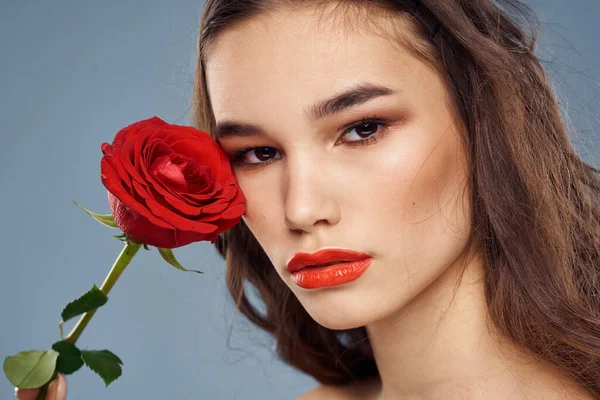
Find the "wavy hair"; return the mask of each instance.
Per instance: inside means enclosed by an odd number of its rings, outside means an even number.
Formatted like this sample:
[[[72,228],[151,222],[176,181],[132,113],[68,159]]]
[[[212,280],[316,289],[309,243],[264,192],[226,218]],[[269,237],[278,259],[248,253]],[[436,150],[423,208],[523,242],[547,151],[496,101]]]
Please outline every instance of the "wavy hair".
[[[404,19],[404,33],[396,38],[417,57],[435,68],[444,79],[451,105],[465,127],[464,145],[470,162],[469,177],[473,224],[469,244],[476,244],[485,261],[485,296],[490,319],[499,333],[527,349],[540,360],[565,374],[600,398],[600,185],[599,170],[584,162],[570,145],[568,131],[546,73],[534,52],[541,24],[530,7],[517,0],[344,0],[208,0],[200,23],[197,65],[193,98],[193,126],[211,133],[215,123],[205,78],[205,61],[221,32],[244,20],[285,7],[313,7],[336,4],[334,15],[343,16],[344,28],[351,27],[350,18],[375,12],[390,18]],[[226,262],[226,282],[237,308],[253,323],[274,336],[281,359],[324,384],[342,384],[379,374],[364,327],[340,331],[325,328],[312,319],[279,275],[244,221],[219,237],[215,245]],[[249,302],[246,281],[255,286],[266,310],[262,312]],[[371,19],[360,19],[361,27]],[[428,39],[437,28],[435,38]]]

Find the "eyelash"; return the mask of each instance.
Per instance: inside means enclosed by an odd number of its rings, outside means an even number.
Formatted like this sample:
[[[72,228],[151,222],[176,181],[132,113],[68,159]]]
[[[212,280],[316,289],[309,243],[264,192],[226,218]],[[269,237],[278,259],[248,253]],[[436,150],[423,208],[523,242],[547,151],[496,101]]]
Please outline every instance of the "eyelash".
[[[381,128],[375,133],[364,139],[346,143],[350,146],[363,146],[377,143],[383,136],[386,133],[391,121],[387,119],[376,116],[372,116],[360,120],[351,124],[343,129],[342,137],[346,135],[352,130],[365,124],[374,124],[381,125]],[[244,169],[259,168],[267,165],[273,162],[277,158],[272,158],[268,161],[256,163],[248,163],[242,160],[244,156],[251,151],[262,148],[268,148],[271,146],[260,146],[256,147],[247,147],[234,152],[231,161],[233,165]]]

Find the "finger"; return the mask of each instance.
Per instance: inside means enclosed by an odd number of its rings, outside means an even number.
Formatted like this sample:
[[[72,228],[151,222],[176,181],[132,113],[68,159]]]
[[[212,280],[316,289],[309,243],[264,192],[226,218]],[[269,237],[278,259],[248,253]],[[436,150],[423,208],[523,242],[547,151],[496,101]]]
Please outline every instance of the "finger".
[[[15,388],[15,397],[20,400],[36,400],[37,396],[39,396],[40,390],[39,388],[35,389],[21,389]]]
[[[47,394],[45,400],[66,400],[67,384],[66,377],[62,374],[58,374],[56,378],[49,385]]]

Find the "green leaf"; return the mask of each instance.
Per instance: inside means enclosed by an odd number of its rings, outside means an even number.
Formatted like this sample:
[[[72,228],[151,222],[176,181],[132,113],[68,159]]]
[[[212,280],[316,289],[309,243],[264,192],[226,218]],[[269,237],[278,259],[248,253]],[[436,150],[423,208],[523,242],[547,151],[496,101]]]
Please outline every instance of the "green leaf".
[[[108,350],[82,350],[82,358],[86,365],[100,376],[104,381],[106,386],[118,378],[122,373],[121,366],[123,363],[116,355]]]
[[[5,374],[11,383],[16,387],[24,389],[38,388],[50,381],[54,373],[57,359],[60,354],[54,350],[41,351],[35,350],[21,352],[13,356],[6,357],[3,366]]]
[[[64,322],[74,317],[98,308],[107,303],[108,297],[94,284],[92,289],[77,299],[67,305],[62,312],[61,316]]]
[[[81,368],[84,364],[81,352],[74,344],[64,341],[58,341],[52,345],[52,349],[57,351],[59,354],[56,364],[56,368],[57,372],[62,373],[66,375],[71,374]]]
[[[150,250],[147,244],[143,244],[143,247],[144,249],[149,251]]]
[[[119,228],[117,224],[115,223],[114,218],[112,214],[101,215],[101,214],[94,213],[86,209],[80,205],[76,202],[74,202],[76,205],[99,222],[106,226],[113,228]]]
[[[190,272],[203,273],[202,271],[194,270],[189,270],[185,268],[178,262],[173,253],[171,249],[162,248],[158,248],[158,250],[163,259],[169,264],[178,269],[184,271]]]
[[[122,241],[125,241],[126,235],[125,233],[121,233],[120,235],[113,235],[113,237]]]

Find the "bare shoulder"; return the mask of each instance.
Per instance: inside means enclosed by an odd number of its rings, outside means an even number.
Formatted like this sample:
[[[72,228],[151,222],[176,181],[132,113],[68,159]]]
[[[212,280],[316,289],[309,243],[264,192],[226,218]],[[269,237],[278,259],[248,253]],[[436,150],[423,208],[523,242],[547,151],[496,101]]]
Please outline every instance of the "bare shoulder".
[[[351,399],[344,392],[341,387],[334,386],[324,385],[320,385],[310,390],[302,394],[302,395],[296,398],[296,400],[323,400],[327,399],[336,400],[346,400]]]
[[[296,398],[296,400],[367,400],[376,399],[378,391],[380,387],[378,381],[374,379],[370,379],[365,381],[344,385],[320,385]]]

